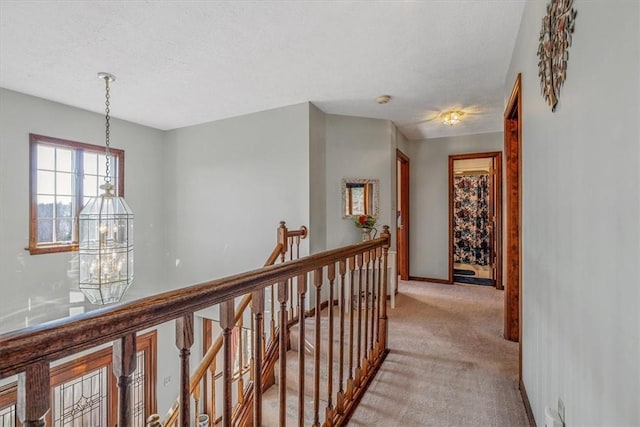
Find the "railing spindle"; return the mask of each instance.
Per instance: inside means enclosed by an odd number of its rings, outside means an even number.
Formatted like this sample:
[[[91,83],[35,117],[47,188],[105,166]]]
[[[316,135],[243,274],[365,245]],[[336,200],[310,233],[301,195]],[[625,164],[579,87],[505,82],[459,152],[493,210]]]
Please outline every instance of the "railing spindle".
[[[180,387],[179,398],[180,406],[179,413],[180,425],[185,426],[190,425],[190,372],[189,365],[190,349],[194,341],[194,316],[192,312],[176,319],[176,345],[180,353]]]
[[[370,287],[371,263],[371,255],[370,251],[364,252],[365,266],[365,277],[364,300],[364,305],[365,309],[364,316],[364,338],[363,361],[363,372],[366,374],[368,371],[368,357],[369,317],[369,291]]]
[[[253,317],[255,334],[254,349],[254,381],[253,385],[254,389],[253,406],[253,426],[262,427],[262,370],[263,346],[261,342],[263,324],[264,298],[264,289],[252,293],[252,301],[251,308]]]
[[[280,305],[280,322],[279,345],[279,426],[285,426],[286,420],[286,368],[288,337],[288,329],[287,324],[288,320],[287,307],[287,302],[289,298],[288,291],[288,282],[280,282],[278,285],[278,298]]]
[[[275,285],[271,285],[270,288],[269,299],[270,297],[270,340],[268,341],[272,342],[275,336],[276,329],[275,312]]]
[[[339,315],[340,317],[339,324],[339,388],[337,398],[337,411],[342,415],[344,392],[345,392],[344,385],[344,362],[345,322],[345,295],[346,287],[345,289],[346,261],[340,259],[339,264],[340,283],[339,290]]]
[[[362,372],[361,367],[361,358],[362,336],[362,312],[361,308],[362,302],[363,269],[364,260],[363,259],[363,254],[358,254],[356,257],[356,261],[358,269],[358,283],[356,303],[358,325],[357,326],[357,363],[355,375],[355,385],[359,387]]]
[[[198,419],[200,412],[200,399],[201,393],[200,384],[198,384],[193,391],[192,396],[193,394],[194,406],[195,424],[193,425],[198,425]]]
[[[320,354],[321,338],[320,334],[321,322],[321,290],[323,279],[323,269],[321,268],[315,270],[313,275],[315,290],[315,322],[314,357],[314,418],[313,427],[320,427],[319,418],[320,382]]]
[[[220,304],[220,323],[223,333],[223,412],[222,425],[225,427],[231,427],[232,423],[232,378],[233,374],[232,369],[232,342],[231,335],[234,324],[234,300],[232,299]]]
[[[113,365],[113,370],[114,374],[117,379],[118,395],[118,426],[127,427],[131,425],[130,421],[132,417],[132,409],[131,405],[132,401],[131,394],[132,375],[136,368],[136,333],[124,335],[121,339],[114,341],[112,349]]]
[[[17,408],[17,414],[24,427],[45,427],[45,414],[48,412],[51,400],[50,397],[50,372],[48,362],[38,362],[27,366],[26,371],[18,375]]]
[[[328,316],[328,359],[327,364],[328,376],[327,393],[328,399],[326,411],[325,423],[328,427],[332,425],[333,411],[332,397],[333,391],[333,349],[334,321],[334,285],[336,269],[335,267],[335,263],[328,264],[327,275],[329,281]]]
[[[372,297],[371,330],[370,345],[371,359],[375,360],[377,356],[375,349],[376,345],[375,346],[376,335],[375,330],[377,322],[377,311],[379,295],[378,290],[378,285],[380,274],[379,252],[378,252],[377,248],[372,251],[373,263]]]
[[[382,280],[380,300],[380,314],[379,337],[380,345],[382,351],[386,350],[387,346],[388,329],[386,300],[387,292],[387,279],[388,255],[390,236],[389,227],[385,225],[381,234],[381,237],[387,238],[387,242],[384,245],[382,251]]]
[[[216,362],[215,357],[206,372],[206,395],[208,398],[205,403],[205,409],[206,413],[210,416],[210,420],[216,420],[216,389],[215,385],[216,367]]]
[[[299,315],[298,319],[299,329],[299,349],[298,353],[299,361],[298,384],[299,384],[298,397],[298,423],[299,427],[304,427],[304,396],[305,364],[305,323],[304,310],[307,285],[306,274],[301,275],[297,276],[298,298],[298,311]]]
[[[292,296],[294,295],[293,288],[293,280],[294,279],[290,278],[287,281],[288,291],[288,295],[292,295],[288,303],[288,321],[292,321],[294,317],[294,300],[297,299]]]
[[[244,351],[244,338],[243,328],[244,316],[241,316],[239,320],[237,325],[238,329],[238,356],[239,376],[237,386],[238,405],[244,402],[244,386],[243,375],[244,359],[243,355]]]
[[[353,391],[354,371],[353,367],[354,347],[354,287],[355,269],[356,257],[349,257],[349,272],[350,276],[349,287],[349,299],[348,303],[349,311],[349,364],[347,384],[346,394],[346,398],[350,399]]]

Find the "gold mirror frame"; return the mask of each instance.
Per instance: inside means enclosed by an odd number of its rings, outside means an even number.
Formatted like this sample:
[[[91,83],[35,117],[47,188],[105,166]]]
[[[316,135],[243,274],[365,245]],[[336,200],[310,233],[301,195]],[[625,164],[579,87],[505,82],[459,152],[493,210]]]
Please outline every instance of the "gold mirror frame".
[[[379,179],[343,178],[341,187],[342,191],[342,219],[350,219],[362,215],[369,215],[377,219],[379,212]],[[356,188],[362,188],[361,194],[357,194],[352,190]],[[354,200],[356,198],[361,200]]]

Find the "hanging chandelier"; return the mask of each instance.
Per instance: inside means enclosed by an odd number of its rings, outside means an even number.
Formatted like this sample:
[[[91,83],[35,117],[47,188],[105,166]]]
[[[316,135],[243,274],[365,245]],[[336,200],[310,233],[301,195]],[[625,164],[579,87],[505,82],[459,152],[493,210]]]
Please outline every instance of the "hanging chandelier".
[[[100,186],[104,193],[88,202],[79,215],[79,261],[80,265],[79,288],[92,304],[105,304],[119,302],[133,281],[133,213],[123,198],[115,194],[115,186],[111,183],[110,168],[111,157],[110,148],[110,90],[109,85],[116,77],[108,73],[98,73],[98,77],[104,81],[106,90],[105,103],[105,144],[106,170],[104,184]]]

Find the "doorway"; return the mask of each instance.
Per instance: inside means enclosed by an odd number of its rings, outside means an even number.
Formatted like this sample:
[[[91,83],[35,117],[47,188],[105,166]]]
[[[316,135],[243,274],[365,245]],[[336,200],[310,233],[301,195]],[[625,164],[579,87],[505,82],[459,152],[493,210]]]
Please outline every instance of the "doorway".
[[[507,212],[505,233],[506,261],[505,274],[506,278],[504,336],[507,340],[518,341],[521,335],[522,291],[521,250],[521,197],[522,149],[521,145],[522,139],[521,106],[521,74],[518,75],[504,114],[504,149],[506,156],[506,183],[505,191],[507,196],[506,205]],[[521,377],[521,361],[520,363],[520,379]],[[520,355],[522,344],[520,341]]]
[[[398,273],[401,280],[409,280],[409,184],[409,176],[410,166],[409,157],[400,150],[396,150],[397,158],[397,167],[396,171],[397,177],[397,228],[396,232],[397,261]]]
[[[501,235],[502,213],[502,193],[501,189],[502,163],[502,152],[497,152],[479,153],[449,156],[449,283],[456,283],[491,286],[502,290],[502,239]]]

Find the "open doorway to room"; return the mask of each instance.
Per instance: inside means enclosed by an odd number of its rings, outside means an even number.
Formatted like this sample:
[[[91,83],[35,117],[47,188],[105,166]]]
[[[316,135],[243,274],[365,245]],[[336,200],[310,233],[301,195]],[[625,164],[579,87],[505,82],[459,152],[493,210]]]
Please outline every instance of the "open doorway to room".
[[[396,235],[397,259],[397,270],[401,280],[409,280],[409,164],[409,158],[401,150],[396,150],[397,156],[397,217],[397,231]]]
[[[501,227],[502,207],[501,174],[502,152],[489,152],[449,156],[449,278],[451,283],[458,283],[491,286],[502,290],[501,263]]]

